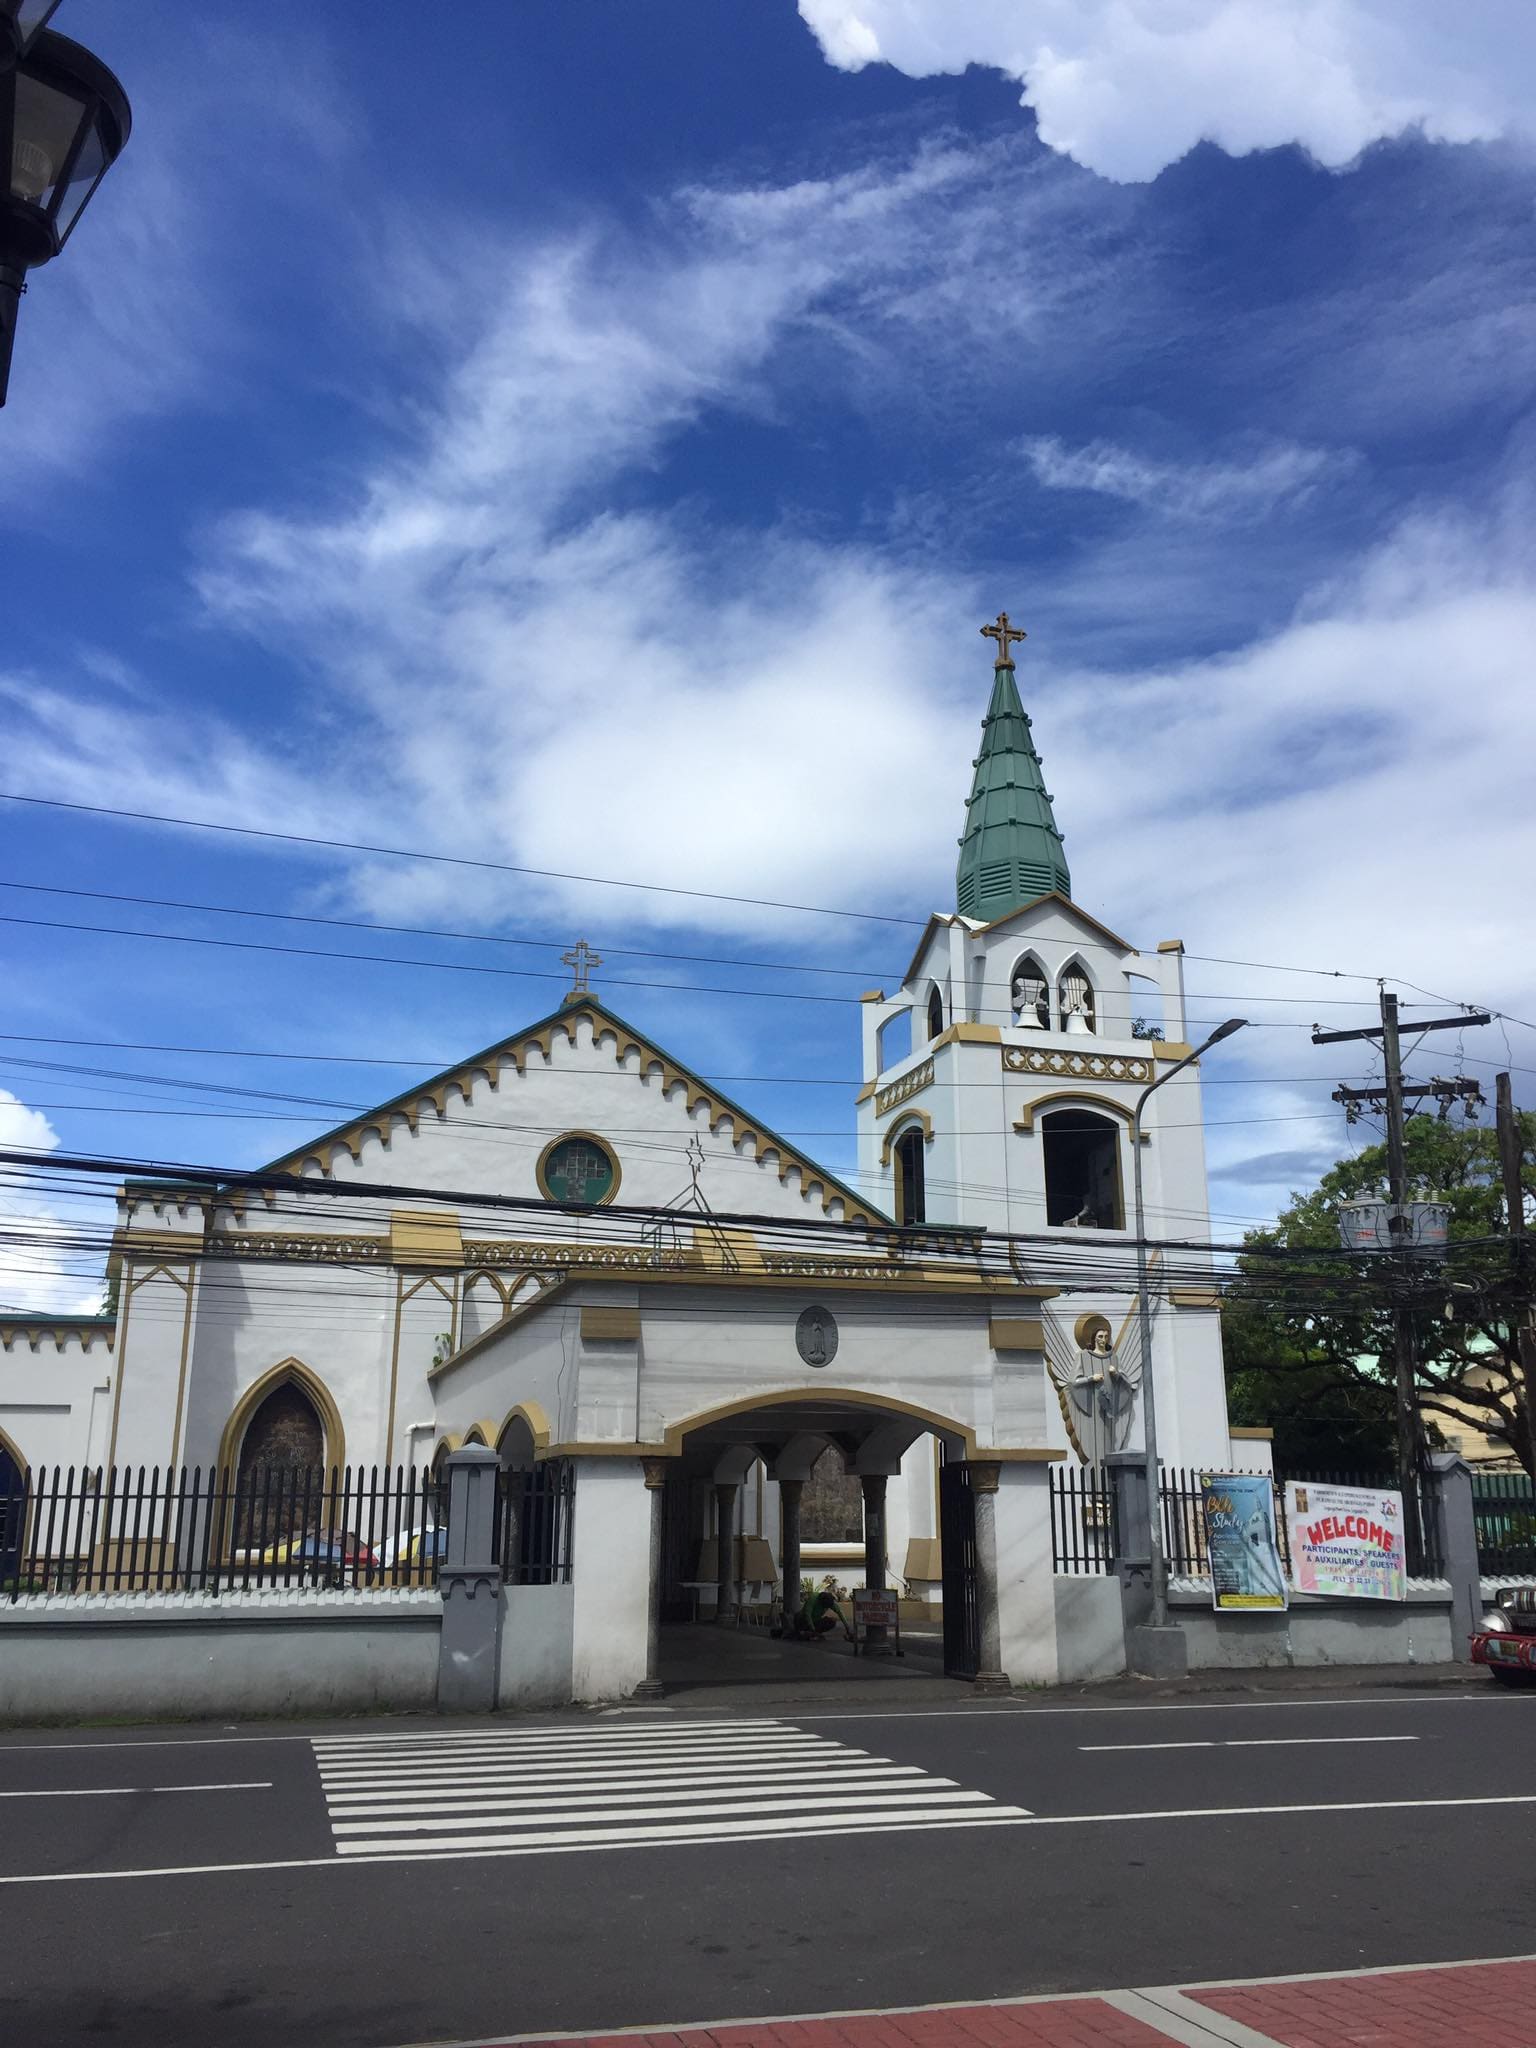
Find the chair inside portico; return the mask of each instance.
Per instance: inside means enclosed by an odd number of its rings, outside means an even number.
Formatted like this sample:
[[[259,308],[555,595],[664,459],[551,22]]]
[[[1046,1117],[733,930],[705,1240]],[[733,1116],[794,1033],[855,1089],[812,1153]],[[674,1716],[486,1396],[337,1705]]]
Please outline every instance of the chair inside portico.
[[[839,1685],[932,1683],[949,1690],[939,1614],[904,1617],[898,1643],[879,1632],[856,1653],[840,1628],[810,1640],[795,1639],[796,1583],[816,1586],[828,1575],[848,1594],[839,1604],[851,1621],[854,1587],[902,1590],[898,1573],[905,1559],[888,1557],[886,1495],[906,1453],[923,1438],[937,1438],[949,1459],[964,1458],[964,1435],[926,1411],[844,1390],[801,1391],[713,1411],[688,1430],[667,1470],[662,1522],[660,1679],[669,1698],[696,1692],[702,1701],[743,1685],[793,1691]]]

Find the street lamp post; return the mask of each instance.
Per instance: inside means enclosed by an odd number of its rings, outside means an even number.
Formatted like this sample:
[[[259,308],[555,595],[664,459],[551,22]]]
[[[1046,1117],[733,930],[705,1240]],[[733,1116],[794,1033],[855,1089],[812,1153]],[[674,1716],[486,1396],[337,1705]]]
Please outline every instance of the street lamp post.
[[[43,26],[54,8],[44,0],[0,0],[0,166],[8,173],[0,191],[0,405],[4,404],[19,303],[29,272],[56,257],[101,180],[126,143],[131,123],[130,105],[118,80],[90,51]]]
[[[1141,1155],[1143,1111],[1152,1093],[1196,1061],[1212,1046],[1243,1028],[1248,1020],[1234,1017],[1221,1024],[1208,1038],[1151,1082],[1140,1094],[1134,1108],[1131,1133],[1138,1288],[1138,1320],[1140,1340],[1146,1495],[1148,1506],[1153,1628],[1168,1627],[1167,1564],[1161,1517],[1159,1461],[1156,1430],[1155,1385],[1151,1337],[1151,1317]]]

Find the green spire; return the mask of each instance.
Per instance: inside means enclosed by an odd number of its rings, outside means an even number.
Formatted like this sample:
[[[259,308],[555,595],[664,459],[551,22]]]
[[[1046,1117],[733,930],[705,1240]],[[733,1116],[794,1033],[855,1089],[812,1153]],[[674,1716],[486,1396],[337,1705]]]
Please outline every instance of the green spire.
[[[995,666],[994,686],[983,727],[957,867],[957,907],[963,915],[989,923],[1054,890],[1070,896],[1070,876],[1028,719],[1019,697],[1010,649],[1003,639]],[[982,628],[997,639],[997,629]]]

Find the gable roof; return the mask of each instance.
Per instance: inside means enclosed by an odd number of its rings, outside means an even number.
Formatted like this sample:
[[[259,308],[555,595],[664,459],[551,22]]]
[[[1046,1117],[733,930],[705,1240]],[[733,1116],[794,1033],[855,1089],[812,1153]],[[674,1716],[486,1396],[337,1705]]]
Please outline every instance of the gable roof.
[[[950,928],[959,923],[970,935],[981,936],[1001,928],[1043,905],[1054,903],[1066,909],[1078,920],[1100,934],[1106,940],[1127,954],[1136,954],[1140,950],[1091,916],[1060,891],[1052,890],[1035,898],[989,923],[983,923],[958,913],[936,913],[930,916],[903,977],[903,987],[913,980],[937,928]]]
[[[574,1046],[579,1023],[588,1022],[596,1044],[611,1035],[615,1064],[621,1064],[632,1050],[641,1055],[642,1071],[659,1064],[664,1090],[680,1082],[686,1088],[685,1113],[702,1103],[708,1106],[711,1130],[719,1123],[730,1124],[733,1145],[752,1138],[759,1158],[770,1148],[779,1155],[778,1178],[782,1183],[793,1168],[800,1171],[802,1194],[808,1198],[819,1185],[823,1214],[839,1199],[849,1220],[890,1226],[891,1218],[692,1070],[660,1048],[590,994],[571,1002],[522,1030],[269,1162],[265,1170],[298,1175],[312,1162],[323,1175],[330,1175],[334,1151],[344,1148],[356,1162],[365,1136],[371,1129],[387,1146],[392,1117],[404,1119],[414,1135],[423,1110],[429,1106],[444,1117],[449,1093],[456,1090],[468,1101],[477,1073],[496,1089],[501,1065],[509,1061],[523,1074],[530,1049],[537,1047],[547,1063],[555,1037],[564,1035]]]

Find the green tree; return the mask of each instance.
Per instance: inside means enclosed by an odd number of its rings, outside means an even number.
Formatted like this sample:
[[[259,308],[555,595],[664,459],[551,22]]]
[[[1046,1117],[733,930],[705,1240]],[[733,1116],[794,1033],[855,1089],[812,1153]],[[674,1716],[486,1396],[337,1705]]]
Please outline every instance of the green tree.
[[[1387,1464],[1395,1454],[1390,1297],[1382,1280],[1337,1257],[1339,1203],[1386,1192],[1386,1147],[1379,1143],[1335,1164],[1311,1193],[1296,1196],[1273,1227],[1247,1232],[1237,1279],[1224,1301],[1223,1326],[1232,1419],[1275,1426],[1277,1464]],[[1423,1266],[1414,1287],[1419,1404],[1432,1429],[1473,1426],[1510,1451],[1529,1473],[1535,1469],[1515,1330],[1526,1290],[1513,1269],[1508,1241],[1489,1243],[1507,1229],[1494,1131],[1415,1115],[1405,1125],[1406,1158],[1411,1191],[1450,1202],[1452,1253],[1444,1268]],[[1521,1115],[1526,1213],[1536,1195],[1536,1116]]]

